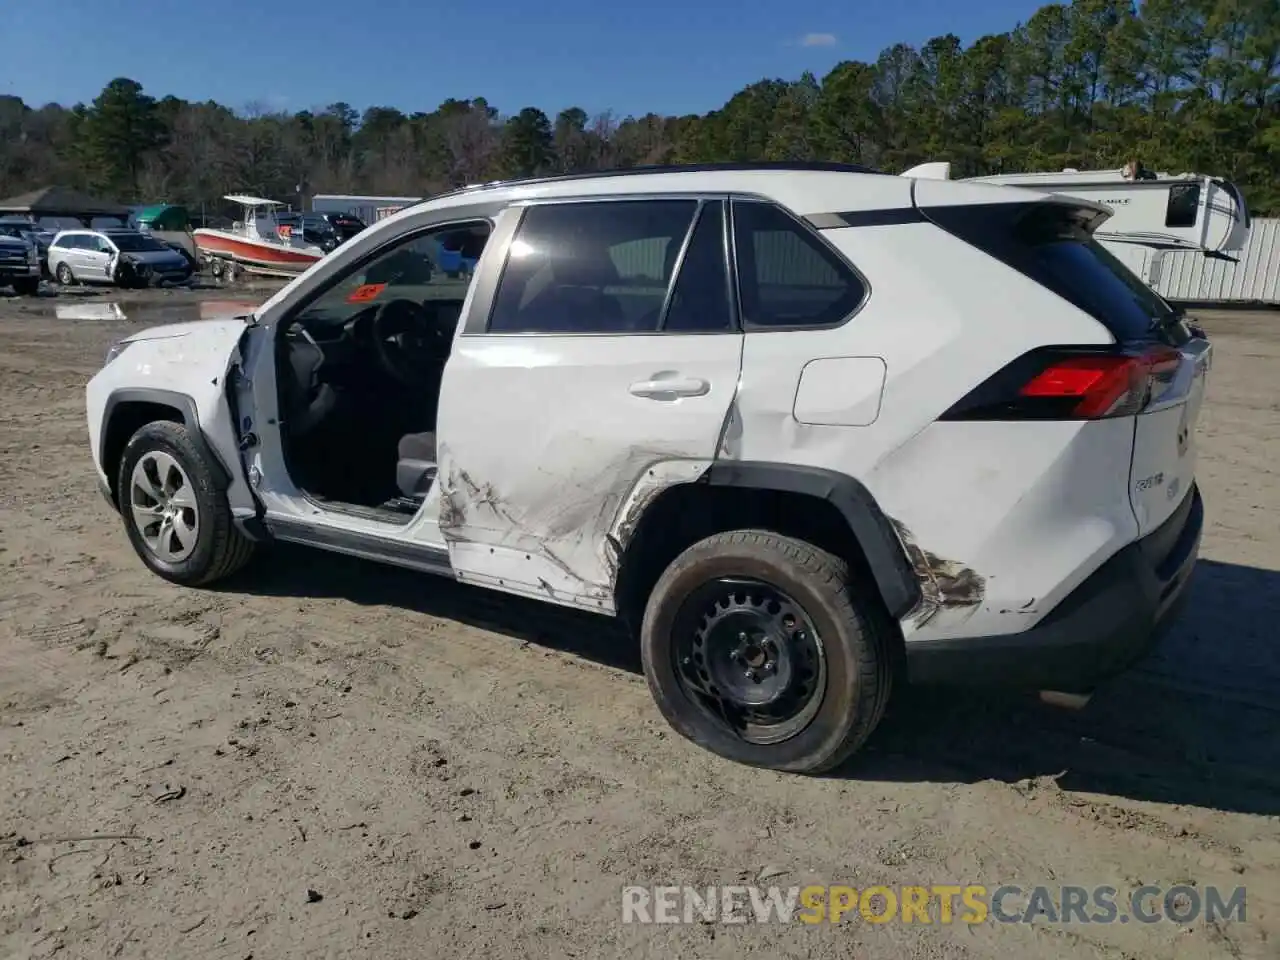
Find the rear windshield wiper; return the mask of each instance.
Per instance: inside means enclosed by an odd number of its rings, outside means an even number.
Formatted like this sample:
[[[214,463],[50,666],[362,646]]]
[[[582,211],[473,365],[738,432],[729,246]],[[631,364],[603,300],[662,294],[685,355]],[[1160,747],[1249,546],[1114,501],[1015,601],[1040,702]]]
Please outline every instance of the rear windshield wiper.
[[[1207,339],[1207,335],[1202,326],[1188,319],[1186,308],[1179,305],[1169,304],[1169,312],[1165,314],[1151,317],[1152,329],[1157,332],[1172,333],[1198,339]]]

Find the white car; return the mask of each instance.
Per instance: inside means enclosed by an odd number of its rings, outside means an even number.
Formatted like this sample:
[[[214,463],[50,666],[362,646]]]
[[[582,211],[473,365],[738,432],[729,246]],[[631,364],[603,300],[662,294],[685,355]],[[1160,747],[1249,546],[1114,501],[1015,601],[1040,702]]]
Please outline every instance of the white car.
[[[1197,558],[1204,510],[1194,480],[1194,431],[1212,351],[1208,340],[1090,239],[1106,208],[1020,189],[880,175],[838,165],[768,164],[649,169],[472,187],[411,206],[362,232],[245,317],[146,329],[116,344],[86,390],[90,441],[101,484],[143,562],[163,578],[194,586],[232,574],[263,541],[293,541],[625,619],[637,628],[647,680],[661,712],[682,735],[734,761],[799,772],[827,771],[853,752],[879,722],[893,681],[1005,684],[1080,693],[1136,660],[1171,618]],[[471,250],[479,258],[472,278],[450,278],[431,263],[441,248]]]
[[[178,251],[154,238],[137,230],[124,228],[61,230],[51,241],[48,254],[48,270],[61,286],[76,283],[99,283],[129,286],[156,283],[185,283],[191,279],[193,271],[190,261]]]

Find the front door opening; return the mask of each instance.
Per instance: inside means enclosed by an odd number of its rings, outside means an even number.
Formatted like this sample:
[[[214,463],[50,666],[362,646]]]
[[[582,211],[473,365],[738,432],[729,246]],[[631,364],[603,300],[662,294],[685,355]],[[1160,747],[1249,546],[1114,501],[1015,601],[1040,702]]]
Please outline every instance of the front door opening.
[[[489,222],[480,221],[415,233],[357,266],[281,324],[277,352],[281,440],[292,481],[312,499],[335,509],[406,523],[417,512],[436,477],[435,427],[441,381],[472,275],[490,232]]]

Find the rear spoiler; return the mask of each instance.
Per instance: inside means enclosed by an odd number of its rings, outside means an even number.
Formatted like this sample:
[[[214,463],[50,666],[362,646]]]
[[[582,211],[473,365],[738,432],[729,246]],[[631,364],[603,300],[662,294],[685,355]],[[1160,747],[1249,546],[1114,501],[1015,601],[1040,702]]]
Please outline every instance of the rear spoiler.
[[[1102,236],[1108,241],[1146,246],[1158,250],[1177,250],[1201,252],[1206,258],[1223,260],[1234,263],[1239,262],[1237,257],[1177,238],[1160,234],[1131,232],[1127,233],[1108,233]],[[901,173],[901,177],[922,181],[949,181],[951,177],[951,164],[944,160],[919,164]],[[1061,193],[1045,193],[1055,201],[1100,215],[1092,218],[1091,231],[1115,212],[1106,205]],[[1213,181],[1228,191],[1236,191],[1234,185],[1222,180]],[[1017,186],[1011,188],[1043,192],[1031,186]],[[1242,196],[1237,202],[1247,218]]]

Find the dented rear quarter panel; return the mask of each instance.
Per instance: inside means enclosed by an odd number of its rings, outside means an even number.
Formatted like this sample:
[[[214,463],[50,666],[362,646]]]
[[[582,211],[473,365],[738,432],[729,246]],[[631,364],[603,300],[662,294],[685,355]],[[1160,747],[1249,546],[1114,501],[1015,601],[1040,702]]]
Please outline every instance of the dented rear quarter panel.
[[[827,230],[823,234],[864,273],[871,293],[856,314],[839,327],[811,331],[753,332],[737,337],[459,337],[450,364],[441,409],[441,529],[460,577],[510,590],[609,612],[617,557],[637,519],[662,490],[697,478],[714,459],[809,465],[848,474],[864,484],[890,519],[922,586],[924,601],[901,622],[906,640],[1013,633],[1028,629],[1137,532],[1127,490],[1133,423],[956,423],[937,420],[952,403],[1012,358],[1047,343],[1107,343],[1110,335],[1099,324],[1012,270],[994,300],[990,258],[929,224]],[[819,358],[865,358],[844,368],[874,376],[877,382],[850,384],[851,394],[880,396],[876,415],[851,418],[852,424],[802,423],[794,413],[804,367]],[[707,376],[713,387],[706,399],[663,404],[628,396],[626,385],[662,370]]]
[[[1085,423],[970,423],[938,421],[945,409],[1013,358],[1047,343],[1107,343],[1112,338],[1100,324],[1013,270],[993,273],[992,259],[929,224],[829,229],[822,234],[866,276],[871,291],[861,309],[841,327],[807,332],[752,332],[745,335],[742,381],[722,456],[731,459],[799,464],[843,472],[863,482],[893,524],[922,585],[924,601],[901,622],[906,640],[1011,633],[1027,629],[1137,532],[1127,490],[1133,431],[1132,421]],[[885,365],[878,417],[862,425],[802,424],[794,417],[793,404],[804,365],[818,357],[878,357]],[[851,392],[866,392],[870,385],[850,384]],[[1003,279],[998,292],[990,288],[993,276]],[[877,369],[868,363],[848,369]]]

